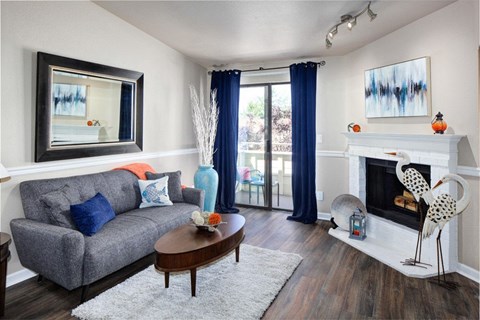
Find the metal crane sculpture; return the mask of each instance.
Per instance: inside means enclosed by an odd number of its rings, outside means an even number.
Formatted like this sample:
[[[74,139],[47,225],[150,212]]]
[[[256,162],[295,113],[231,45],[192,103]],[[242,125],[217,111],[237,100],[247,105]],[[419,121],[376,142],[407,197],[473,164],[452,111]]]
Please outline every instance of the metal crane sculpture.
[[[467,207],[471,198],[470,187],[467,181],[461,177],[455,174],[447,174],[432,188],[434,189],[446,182],[453,180],[459,183],[463,189],[463,197],[457,201],[451,195],[444,193],[442,193],[431,202],[425,221],[423,228],[423,238],[427,238],[431,236],[436,228],[439,227],[439,232],[436,239],[437,247],[437,268],[438,274],[437,281],[439,285],[442,285],[450,289],[456,288],[456,283],[446,281],[441,243],[440,239],[443,228],[453,217],[463,212]],[[443,284],[440,278],[440,261],[441,263],[443,278]]]
[[[422,231],[425,215],[423,211],[423,207],[421,203],[422,198],[427,206],[434,200],[434,198],[429,185],[422,175],[415,168],[409,168],[404,171],[402,171],[403,166],[410,164],[410,158],[407,153],[400,151],[398,152],[394,152],[386,153],[401,158],[397,163],[396,168],[396,175],[400,182],[404,185],[406,189],[412,193],[419,206],[418,206],[420,217],[417,240],[416,249],[414,258],[407,259],[401,263],[405,265],[416,266],[426,268],[424,265],[432,265],[421,262],[422,238]]]

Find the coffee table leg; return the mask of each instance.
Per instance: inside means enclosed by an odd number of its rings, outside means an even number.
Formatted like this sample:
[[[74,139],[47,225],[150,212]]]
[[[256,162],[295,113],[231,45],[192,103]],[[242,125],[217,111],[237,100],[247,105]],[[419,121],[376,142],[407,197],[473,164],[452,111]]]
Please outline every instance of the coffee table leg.
[[[235,248],[236,263],[237,262],[239,262],[240,248],[240,244],[239,246]]]
[[[196,296],[196,268],[194,268],[190,270],[191,276],[191,292],[192,296]]]
[[[166,272],[164,273],[165,277],[165,288],[169,288],[169,272]]]

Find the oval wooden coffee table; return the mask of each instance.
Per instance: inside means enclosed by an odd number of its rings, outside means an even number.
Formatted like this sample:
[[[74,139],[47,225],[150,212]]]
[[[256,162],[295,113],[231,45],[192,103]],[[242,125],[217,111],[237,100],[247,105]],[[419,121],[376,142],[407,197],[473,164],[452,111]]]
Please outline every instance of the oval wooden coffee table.
[[[214,232],[210,232],[196,228],[193,224],[186,224],[168,232],[159,239],[155,244],[156,255],[155,268],[165,273],[165,287],[169,288],[169,276],[170,272],[174,272],[190,270],[191,278],[191,292],[194,297],[196,293],[196,268],[214,261],[224,256],[235,249],[236,257],[236,262],[239,262],[239,256],[240,244],[244,237],[244,230],[245,218],[237,214],[222,214],[222,220],[228,223],[219,225]]]

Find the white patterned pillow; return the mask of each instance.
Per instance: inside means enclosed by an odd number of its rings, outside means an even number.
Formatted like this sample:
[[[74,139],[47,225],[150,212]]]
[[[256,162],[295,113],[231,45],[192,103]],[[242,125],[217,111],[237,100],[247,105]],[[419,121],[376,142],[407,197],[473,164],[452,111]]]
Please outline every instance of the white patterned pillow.
[[[156,180],[138,180],[140,191],[142,198],[142,202],[139,207],[143,208],[155,206],[170,206],[174,204],[170,200],[168,193],[168,176],[164,177]]]

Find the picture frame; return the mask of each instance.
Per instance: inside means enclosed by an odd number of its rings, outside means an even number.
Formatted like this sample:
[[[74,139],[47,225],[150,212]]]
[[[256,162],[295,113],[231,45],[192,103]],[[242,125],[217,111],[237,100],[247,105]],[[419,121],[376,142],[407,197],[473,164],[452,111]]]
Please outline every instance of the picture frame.
[[[52,113],[54,117],[70,117],[86,119],[87,117],[87,92],[88,86],[80,84],[57,83],[53,83],[52,92]]]
[[[364,75],[365,103],[365,114],[366,118],[407,117],[431,116],[431,91],[430,68],[430,57],[422,57],[398,63],[377,68],[366,70]]]

